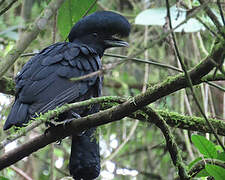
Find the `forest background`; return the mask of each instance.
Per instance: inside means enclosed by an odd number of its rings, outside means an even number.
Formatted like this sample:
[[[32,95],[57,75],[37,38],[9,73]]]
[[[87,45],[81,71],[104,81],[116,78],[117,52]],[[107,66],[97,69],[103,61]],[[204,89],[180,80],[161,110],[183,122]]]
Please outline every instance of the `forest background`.
[[[71,129],[78,131],[93,126],[98,126],[98,134],[101,152],[101,160],[102,170],[98,179],[108,180],[113,179],[154,179],[168,180],[177,178],[184,179],[212,177],[217,180],[222,180],[225,175],[225,150],[224,146],[225,138],[225,70],[224,66],[225,48],[225,22],[224,17],[225,1],[213,0],[122,0],[109,1],[105,0],[0,0],[0,161],[0,180],[15,179],[38,179],[42,180],[69,179],[68,164],[71,143],[68,137]],[[66,40],[69,31],[73,25],[84,16],[97,10],[110,10],[121,14],[127,18],[132,26],[131,34],[126,40],[130,44],[129,48],[107,50],[102,60],[104,65],[100,73],[104,74],[103,98],[94,99],[81,103],[70,105],[75,106],[89,105],[96,102],[101,104],[102,111],[92,116],[72,122],[67,133],[63,131],[62,124],[57,125],[59,132],[56,137],[52,134],[45,136],[46,127],[43,122],[58,113],[63,109],[58,109],[40,117],[35,123],[31,123],[28,127],[15,131],[15,129],[3,132],[2,128],[8,114],[13,101],[15,88],[14,79],[21,68],[34,54],[53,43]],[[61,145],[54,142],[63,138]],[[63,110],[67,110],[71,106],[65,106]]]

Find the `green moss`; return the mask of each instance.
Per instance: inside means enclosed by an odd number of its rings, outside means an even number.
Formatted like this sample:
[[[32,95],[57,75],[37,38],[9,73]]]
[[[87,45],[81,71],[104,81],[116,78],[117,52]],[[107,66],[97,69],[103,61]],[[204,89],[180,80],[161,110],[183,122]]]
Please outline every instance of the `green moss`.
[[[221,50],[219,49],[224,49],[225,45],[225,40],[222,36],[218,36],[217,39],[216,39],[210,54],[212,55],[213,54],[217,51]]]
[[[5,91],[11,93],[11,92],[15,92],[15,82],[10,78],[4,76],[2,79],[2,81],[5,81],[3,82],[5,85]]]

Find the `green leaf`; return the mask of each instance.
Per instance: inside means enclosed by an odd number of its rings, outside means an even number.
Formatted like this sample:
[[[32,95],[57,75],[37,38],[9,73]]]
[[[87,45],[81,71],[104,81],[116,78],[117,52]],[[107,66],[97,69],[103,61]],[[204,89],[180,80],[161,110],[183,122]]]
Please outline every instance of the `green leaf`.
[[[198,0],[193,0],[192,3],[193,6],[200,6],[201,5]]]
[[[223,152],[223,148],[219,145],[217,145],[215,146],[218,152]]]
[[[139,13],[135,19],[135,24],[144,25],[150,25],[163,26],[166,22],[167,11],[166,7],[161,7],[163,8],[153,8],[142,11],[140,14]],[[190,18],[188,21],[176,29],[175,28],[175,32],[196,32],[201,30],[205,30],[205,27],[194,18]],[[178,9],[175,5],[171,7],[170,6],[171,21],[173,29],[175,27],[179,24],[186,19],[187,14],[185,9],[179,8]]]
[[[8,178],[1,176],[0,175],[0,180],[10,180]]]
[[[197,174],[195,177],[197,178],[210,176],[208,172],[207,173],[206,169],[203,169],[198,173]]]
[[[225,178],[225,169],[221,167],[216,165],[206,164],[205,168],[208,173],[216,179],[214,180],[224,180]]]
[[[215,146],[212,142],[208,140],[204,137],[199,135],[192,135],[191,139],[195,146],[200,152],[202,154],[207,157],[212,158],[216,158],[217,156],[217,151]]]
[[[135,20],[135,24],[144,25],[163,26],[166,22],[167,11],[166,7],[163,7],[159,8],[153,8],[145,10],[141,12],[136,16]],[[194,18],[190,18],[187,22],[183,24],[179,27],[174,30],[176,32],[184,32],[188,33],[197,32],[201,30],[205,30],[206,29],[198,20]],[[170,6],[171,21],[173,29],[175,27],[186,19],[187,15],[187,11],[185,9],[177,7],[175,5],[171,7]],[[214,25],[214,24],[211,19],[207,16],[206,17],[202,16],[202,20],[206,23],[207,22],[211,24],[209,25]],[[211,9],[219,21],[222,23],[222,19],[220,15],[220,14],[217,13],[215,9]],[[197,4],[200,2],[196,1],[195,2],[194,6],[198,6]]]
[[[83,1],[77,0],[66,0],[62,5],[59,10],[58,12],[57,25],[60,33],[65,40],[71,29],[76,22],[80,20],[91,6],[93,4],[94,0],[81,0]],[[91,10],[90,10],[88,14],[92,13],[96,11],[96,6],[95,4]]]
[[[193,166],[195,164],[201,160],[202,160],[202,157],[199,157],[197,158],[191,162],[189,163],[188,167],[189,171]]]
[[[222,153],[218,153],[217,158],[218,159],[225,162],[225,152],[220,152]]]

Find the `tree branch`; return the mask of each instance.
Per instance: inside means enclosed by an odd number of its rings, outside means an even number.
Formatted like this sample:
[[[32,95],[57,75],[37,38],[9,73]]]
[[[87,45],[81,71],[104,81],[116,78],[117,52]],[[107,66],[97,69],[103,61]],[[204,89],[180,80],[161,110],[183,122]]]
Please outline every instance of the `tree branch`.
[[[11,166],[12,171],[13,170],[24,179],[27,180],[33,180],[31,177],[30,178],[28,174],[27,174],[22,170],[15,166]]]
[[[217,17],[216,16],[211,10],[208,6],[208,4],[205,8],[205,10],[207,14],[216,26],[219,31],[220,33],[221,31],[221,25]],[[199,1],[202,6],[205,2],[205,0],[199,0]]]
[[[21,146],[3,155],[0,159],[0,170],[16,162],[43,147],[51,143],[64,138],[75,132],[79,132],[91,127],[93,127],[120,120],[124,117],[128,116],[134,112],[155,101],[163,97],[183,88],[188,87],[188,83],[184,75],[185,74],[180,74],[150,88],[148,88],[146,92],[138,95],[131,99],[119,105],[95,114],[90,115],[86,117],[80,118],[75,120],[70,123],[63,126],[61,124],[50,130],[46,133],[34,138]],[[201,82],[201,78],[206,75],[214,68],[214,63],[210,60],[218,61],[223,54],[225,50],[225,42],[221,40],[221,41],[215,43],[210,55],[198,65],[188,72],[192,81],[193,85],[195,85]]]
[[[23,145],[18,147],[13,150],[6,153],[0,158],[0,170],[14,163],[45,146],[51,143],[64,138],[70,135],[75,132],[79,132],[91,127],[94,127],[122,119],[124,117],[128,116],[134,112],[155,101],[163,97],[179,90],[183,88],[188,87],[188,83],[184,75],[185,74],[180,74],[150,88],[148,88],[146,92],[138,95],[121,104],[111,108],[89,116],[77,119],[68,124],[64,125],[59,125],[54,128],[52,128],[45,134],[43,134],[32,139]],[[221,55],[223,55],[225,48],[225,42],[223,41],[215,43],[210,56],[209,56],[198,65],[194,68],[188,72],[191,78],[194,86],[195,85],[201,82],[201,78],[209,73],[214,67],[211,58],[215,61],[219,60]]]
[[[171,157],[174,166],[178,168],[178,173],[181,179],[184,180],[188,180],[189,178],[182,160],[181,154],[178,147],[176,143],[173,135],[165,121],[162,117],[158,115],[155,111],[150,108],[144,108],[144,110],[149,117],[148,119],[151,118],[155,125],[160,128],[166,140],[167,147]]]
[[[41,124],[51,119],[53,119],[58,115],[75,108],[81,108],[79,107],[89,106],[97,103],[102,105],[101,110],[105,110],[112,107],[116,104],[121,104],[128,100],[128,99],[115,96],[102,96],[104,97],[99,97],[90,99],[85,101],[73,103],[71,104],[67,104],[57,108],[37,117],[33,122],[16,133],[9,136],[4,140],[0,143],[0,150],[4,148],[6,145],[23,136],[24,136],[30,131]],[[165,111],[161,110],[154,110],[161,116],[162,116],[167,123],[170,127],[174,127],[184,129],[201,132],[206,133],[212,133],[209,127],[205,126],[205,122],[204,118],[197,117],[193,116],[186,116],[178,114],[179,113]],[[216,130],[219,135],[221,135],[225,136],[225,122],[217,119],[209,119],[211,123]],[[141,121],[146,122],[146,116],[141,112],[136,111],[134,114],[130,114],[129,117],[140,120]]]
[[[0,92],[5,94],[14,95],[15,93],[15,83],[12,79],[5,76],[3,76],[0,80]]]
[[[0,78],[0,93],[2,93],[10,95],[15,95],[15,83],[12,79],[5,76],[3,76],[1,80]],[[225,80],[225,76],[223,74],[219,73],[217,73],[216,76],[210,74],[203,77],[199,82],[199,83],[204,82],[220,90],[225,92],[225,88],[222,87],[216,84],[211,82],[212,81],[220,81]],[[154,65],[158,64],[157,63],[149,61],[150,60],[145,60],[134,58],[129,58],[129,59],[143,63],[148,63]],[[115,88],[120,88],[121,86],[121,84],[119,82],[112,79],[109,81],[114,81],[109,84],[107,84],[107,80],[105,83],[109,86],[112,87],[113,85],[117,87]],[[142,89],[141,88],[141,84],[140,86],[138,85],[132,84],[128,86],[132,88]],[[164,64],[160,64],[159,66],[164,66],[164,67],[169,66],[171,66],[167,68],[175,70],[176,67]],[[93,76],[93,74],[89,74],[86,77],[82,76],[81,79],[91,77],[89,76]],[[99,73],[100,73],[100,71],[96,71],[94,74],[95,75]],[[121,59],[122,57],[126,58],[129,56],[121,56]],[[112,55],[115,56],[119,56],[121,55]],[[107,69],[107,68],[103,70],[106,71]],[[76,81],[80,79],[79,77]],[[107,77],[103,79],[107,79]],[[32,54],[33,56],[33,53]]]
[[[2,15],[10,9],[14,3],[18,1],[19,0],[13,0],[6,6],[8,7],[6,7],[2,10],[0,12],[0,17]]]
[[[202,160],[198,162],[189,170],[188,174],[192,176],[190,177],[193,178],[203,169],[204,169],[206,164],[212,164],[217,165],[225,169],[225,166],[224,161],[223,161],[216,159],[202,159]]]

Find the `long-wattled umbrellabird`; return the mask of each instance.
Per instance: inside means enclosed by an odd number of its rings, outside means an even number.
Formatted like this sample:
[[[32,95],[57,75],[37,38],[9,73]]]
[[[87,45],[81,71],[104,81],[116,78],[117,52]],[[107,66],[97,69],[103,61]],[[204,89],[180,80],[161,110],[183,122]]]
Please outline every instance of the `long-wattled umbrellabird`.
[[[16,78],[16,89],[15,100],[10,113],[4,125],[4,130],[8,129],[12,126],[22,126],[38,114],[46,112],[67,103],[71,103],[88,99],[93,97],[97,97],[101,95],[102,85],[102,77],[97,75],[78,81],[72,81],[71,78],[80,77],[96,71],[101,68],[101,58],[105,50],[112,47],[120,47],[127,46],[127,43],[119,39],[115,38],[115,34],[121,37],[127,37],[130,32],[130,24],[124,17],[116,13],[107,11],[99,11],[85,17],[76,23],[71,30],[68,36],[69,42],[62,42],[56,43],[44,49],[39,53],[30,59],[24,66]],[[73,133],[72,139],[71,153],[69,167],[70,173],[74,179],[78,180],[82,179],[89,180],[96,178],[100,172],[100,163],[99,146],[93,135],[95,128],[91,128],[81,134]],[[95,104],[90,107],[74,109],[60,115],[59,118],[62,121],[75,117],[82,117],[99,111],[99,105]]]

